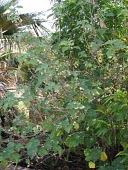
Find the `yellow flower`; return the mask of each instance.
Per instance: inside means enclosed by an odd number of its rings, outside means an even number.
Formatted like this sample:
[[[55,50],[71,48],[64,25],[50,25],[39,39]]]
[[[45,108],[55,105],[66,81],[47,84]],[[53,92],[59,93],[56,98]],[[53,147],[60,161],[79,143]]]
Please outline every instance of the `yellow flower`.
[[[93,169],[94,168],[96,167],[94,162],[90,161],[89,164],[89,168]]]
[[[102,63],[103,61],[103,60],[102,56],[99,56],[98,59],[99,63]]]
[[[108,158],[105,152],[101,152],[101,159],[102,161],[106,161]]]
[[[79,124],[78,123],[74,123],[74,127],[77,131],[79,128]]]

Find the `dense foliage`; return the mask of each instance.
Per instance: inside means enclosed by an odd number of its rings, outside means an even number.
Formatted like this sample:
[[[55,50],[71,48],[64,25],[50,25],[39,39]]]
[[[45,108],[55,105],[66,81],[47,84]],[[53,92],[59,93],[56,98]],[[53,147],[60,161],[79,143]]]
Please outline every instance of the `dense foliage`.
[[[26,163],[34,168],[33,161],[49,159],[50,164],[49,169],[54,168],[55,163],[54,159],[60,159],[64,162],[63,166],[74,156],[84,161],[83,169],[116,170],[118,169],[123,170],[128,168],[128,136],[127,132],[128,128],[128,71],[127,65],[128,59],[128,9],[127,0],[121,1],[105,0],[63,0],[55,3],[52,8],[54,18],[55,20],[56,30],[51,36],[45,35],[38,38],[27,32],[23,32],[15,34],[16,40],[25,48],[25,52],[21,50],[17,57],[14,66],[17,71],[18,81],[16,93],[7,92],[5,96],[1,98],[0,105],[1,113],[2,117],[1,130],[0,166],[6,166],[9,160],[17,164],[21,162],[25,159]]]

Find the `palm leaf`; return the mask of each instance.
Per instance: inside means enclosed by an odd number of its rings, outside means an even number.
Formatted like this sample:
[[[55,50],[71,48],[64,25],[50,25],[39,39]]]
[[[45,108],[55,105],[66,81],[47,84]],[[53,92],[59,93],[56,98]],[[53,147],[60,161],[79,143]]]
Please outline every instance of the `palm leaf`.
[[[46,22],[43,20],[43,21],[39,19],[36,19],[36,15],[38,14],[34,13],[36,14],[32,13],[20,14],[17,12],[13,15],[18,16],[16,17],[20,19],[15,21],[17,22],[15,22],[12,20],[7,19],[9,18],[8,17],[7,9],[8,11],[13,4],[14,8],[17,4],[18,2],[18,0],[8,0],[10,1],[5,0],[1,2],[0,7],[0,28],[1,28],[4,35],[11,35],[15,33],[16,32],[18,32],[19,28],[23,26],[32,25],[34,29],[34,30],[36,33],[36,35],[39,29],[39,27],[45,31],[49,31],[42,25],[42,22]]]
[[[0,14],[2,14],[8,10],[12,5],[12,4],[15,5],[18,3],[18,0],[4,0],[0,2]]]

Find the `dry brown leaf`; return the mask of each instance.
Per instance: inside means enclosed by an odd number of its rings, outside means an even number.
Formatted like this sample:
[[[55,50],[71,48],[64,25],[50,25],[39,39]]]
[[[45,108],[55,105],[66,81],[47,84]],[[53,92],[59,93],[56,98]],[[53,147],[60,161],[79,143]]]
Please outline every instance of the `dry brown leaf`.
[[[104,22],[101,18],[99,18],[100,22],[100,27],[104,29],[107,29],[107,27]]]
[[[93,0],[92,0],[92,4],[95,5],[95,1]]]

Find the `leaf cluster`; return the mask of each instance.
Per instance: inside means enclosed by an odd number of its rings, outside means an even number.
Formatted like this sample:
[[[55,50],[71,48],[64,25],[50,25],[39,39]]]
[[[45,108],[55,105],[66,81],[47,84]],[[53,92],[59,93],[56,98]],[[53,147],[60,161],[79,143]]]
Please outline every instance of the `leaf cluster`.
[[[127,59],[128,53],[127,30],[127,14],[123,11],[127,11],[126,1],[107,1],[98,0],[92,1],[70,0],[66,0],[53,5],[53,14],[56,20],[55,22],[57,30],[51,37],[43,36],[39,39],[27,33],[21,33],[20,41],[25,43],[26,48],[26,52],[21,52],[17,57],[18,62],[17,71],[19,84],[17,89],[20,93],[20,96],[7,95],[2,99],[1,108],[5,111],[10,108],[15,107],[18,111],[18,117],[16,114],[12,125],[7,127],[1,127],[5,131],[9,133],[9,143],[2,142],[0,160],[6,164],[5,160],[10,160],[17,164],[25,153],[27,156],[26,160],[31,165],[32,160],[45,157],[50,155],[52,157],[57,156],[62,159],[67,159],[70,153],[77,153],[81,147],[82,153],[78,156],[84,156],[87,167],[92,169],[96,168],[100,170],[105,170],[110,169],[114,170],[119,169],[127,169],[128,165],[127,143],[128,137],[127,133],[128,121],[128,92],[127,80],[128,78]]]

